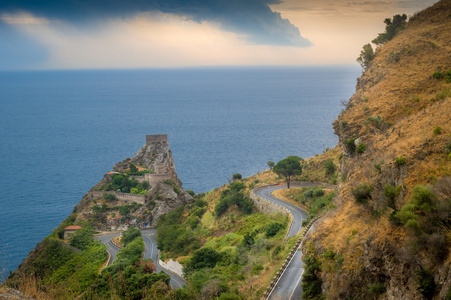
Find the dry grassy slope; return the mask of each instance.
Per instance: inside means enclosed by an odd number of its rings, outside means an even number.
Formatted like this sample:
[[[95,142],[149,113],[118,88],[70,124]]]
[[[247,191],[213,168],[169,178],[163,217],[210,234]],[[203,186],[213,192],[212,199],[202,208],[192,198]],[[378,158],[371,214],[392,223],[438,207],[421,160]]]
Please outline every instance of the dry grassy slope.
[[[387,292],[379,299],[422,299],[416,288],[415,276],[419,262],[435,271],[434,279],[438,285],[437,299],[443,299],[451,285],[450,258],[441,266],[428,261],[426,253],[419,253],[413,259],[406,248],[412,234],[402,227],[393,227],[387,219],[392,210],[387,207],[382,195],[383,186],[388,183],[402,186],[398,207],[408,201],[413,187],[418,184],[431,185],[442,177],[451,175],[451,162],[444,147],[451,142],[451,83],[433,78],[432,74],[437,71],[444,72],[451,70],[451,1],[441,1],[430,8],[415,15],[404,30],[391,41],[378,49],[376,57],[358,81],[356,92],[349,101],[347,108],[333,124],[344,154],[339,170],[347,177],[342,185],[336,211],[327,217],[314,236],[313,243],[316,253],[320,254],[327,249],[331,249],[345,258],[341,270],[322,270],[323,288],[328,294],[328,299],[347,299],[351,297],[366,299],[370,296],[368,290],[369,284],[379,282],[386,286]],[[351,193],[352,188],[364,182],[373,183],[373,200],[366,206],[356,204]],[[359,155],[348,151],[345,142],[358,136],[366,146],[365,152]],[[380,129],[365,123],[368,117],[381,115],[384,124]],[[406,157],[406,165],[396,166],[395,158],[400,156]],[[434,135],[433,131],[436,126],[442,127],[442,134]],[[380,172],[375,169],[375,163],[383,163]],[[375,212],[383,215],[376,217]]]

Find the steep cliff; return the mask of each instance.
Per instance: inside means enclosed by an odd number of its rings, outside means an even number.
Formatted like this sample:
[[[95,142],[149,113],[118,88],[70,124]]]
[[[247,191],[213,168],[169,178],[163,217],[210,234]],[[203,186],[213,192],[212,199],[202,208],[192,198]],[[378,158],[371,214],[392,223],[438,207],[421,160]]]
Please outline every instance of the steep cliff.
[[[325,217],[309,243],[304,246],[304,252],[322,262],[317,279],[328,299],[443,299],[451,296],[451,259],[450,255],[451,235],[451,100],[451,1],[444,0],[410,18],[405,29],[384,45],[377,48],[375,57],[358,80],[355,93],[345,105],[345,109],[333,124],[343,155],[340,160],[341,183],[337,209]]]

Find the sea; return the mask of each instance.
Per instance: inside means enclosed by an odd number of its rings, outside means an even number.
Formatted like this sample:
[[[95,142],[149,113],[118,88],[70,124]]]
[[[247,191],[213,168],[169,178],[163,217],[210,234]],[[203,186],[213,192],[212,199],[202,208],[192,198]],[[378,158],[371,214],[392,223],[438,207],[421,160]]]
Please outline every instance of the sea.
[[[114,164],[134,155],[145,143],[145,135],[167,134],[179,177],[185,189],[193,189],[196,193],[207,192],[226,183],[235,172],[246,177],[266,170],[268,161],[276,162],[292,154],[308,158],[335,146],[337,142],[331,123],[335,120],[342,109],[340,101],[349,99],[355,89],[356,79],[362,72],[357,65],[282,67],[235,67],[167,69],[116,70],[32,71],[0,72],[0,282],[21,263],[31,250],[69,215],[85,193],[102,179],[104,174],[112,170]]]

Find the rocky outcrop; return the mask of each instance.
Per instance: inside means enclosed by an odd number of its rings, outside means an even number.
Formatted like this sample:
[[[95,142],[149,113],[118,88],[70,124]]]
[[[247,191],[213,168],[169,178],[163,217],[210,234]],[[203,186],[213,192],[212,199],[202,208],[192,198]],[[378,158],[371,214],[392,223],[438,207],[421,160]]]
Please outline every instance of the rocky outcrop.
[[[161,139],[154,139],[147,137],[146,143],[134,156],[114,165],[112,172],[107,173],[101,181],[90,191],[85,195],[75,210],[77,214],[77,220],[89,220],[97,230],[120,230],[132,226],[140,228],[146,228],[156,226],[158,218],[163,214],[167,213],[176,208],[194,200],[192,196],[185,192],[175,170],[175,163],[167,141],[161,142]],[[125,174],[130,167],[131,162],[140,168],[148,169],[152,173],[145,173],[140,176],[126,176],[141,184],[146,181],[149,185],[144,195],[124,193],[119,189],[115,191],[107,189],[112,182],[114,176],[118,174]]]

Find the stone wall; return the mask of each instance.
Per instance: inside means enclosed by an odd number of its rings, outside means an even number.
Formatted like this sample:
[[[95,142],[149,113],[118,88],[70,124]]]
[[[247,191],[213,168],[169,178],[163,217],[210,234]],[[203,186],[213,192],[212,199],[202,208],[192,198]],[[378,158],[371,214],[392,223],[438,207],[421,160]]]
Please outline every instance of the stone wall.
[[[175,273],[183,278],[183,265],[181,265],[178,261],[174,261],[171,259],[166,263],[159,259],[159,265],[164,268],[174,273]]]
[[[251,192],[249,197],[253,200],[254,204],[258,210],[262,212],[262,213],[269,214],[276,212],[280,212],[288,216],[289,218],[289,213],[284,209],[281,207],[262,199],[258,197]],[[258,188],[254,189],[255,190],[266,187],[268,186],[263,186]]]
[[[124,193],[112,191],[90,191],[85,195],[89,198],[94,199],[99,199],[105,197],[102,195],[107,194],[111,194],[115,195],[118,200],[131,203],[135,202],[139,204],[144,204],[145,202],[145,196],[143,195]]]
[[[154,186],[159,183],[168,179],[173,180],[173,177],[171,173],[163,174],[146,173],[144,176],[144,180],[148,181],[150,186]]]
[[[166,144],[167,142],[167,135],[165,134],[162,134],[158,135],[146,135],[146,144],[149,145],[154,143],[158,143]]]

